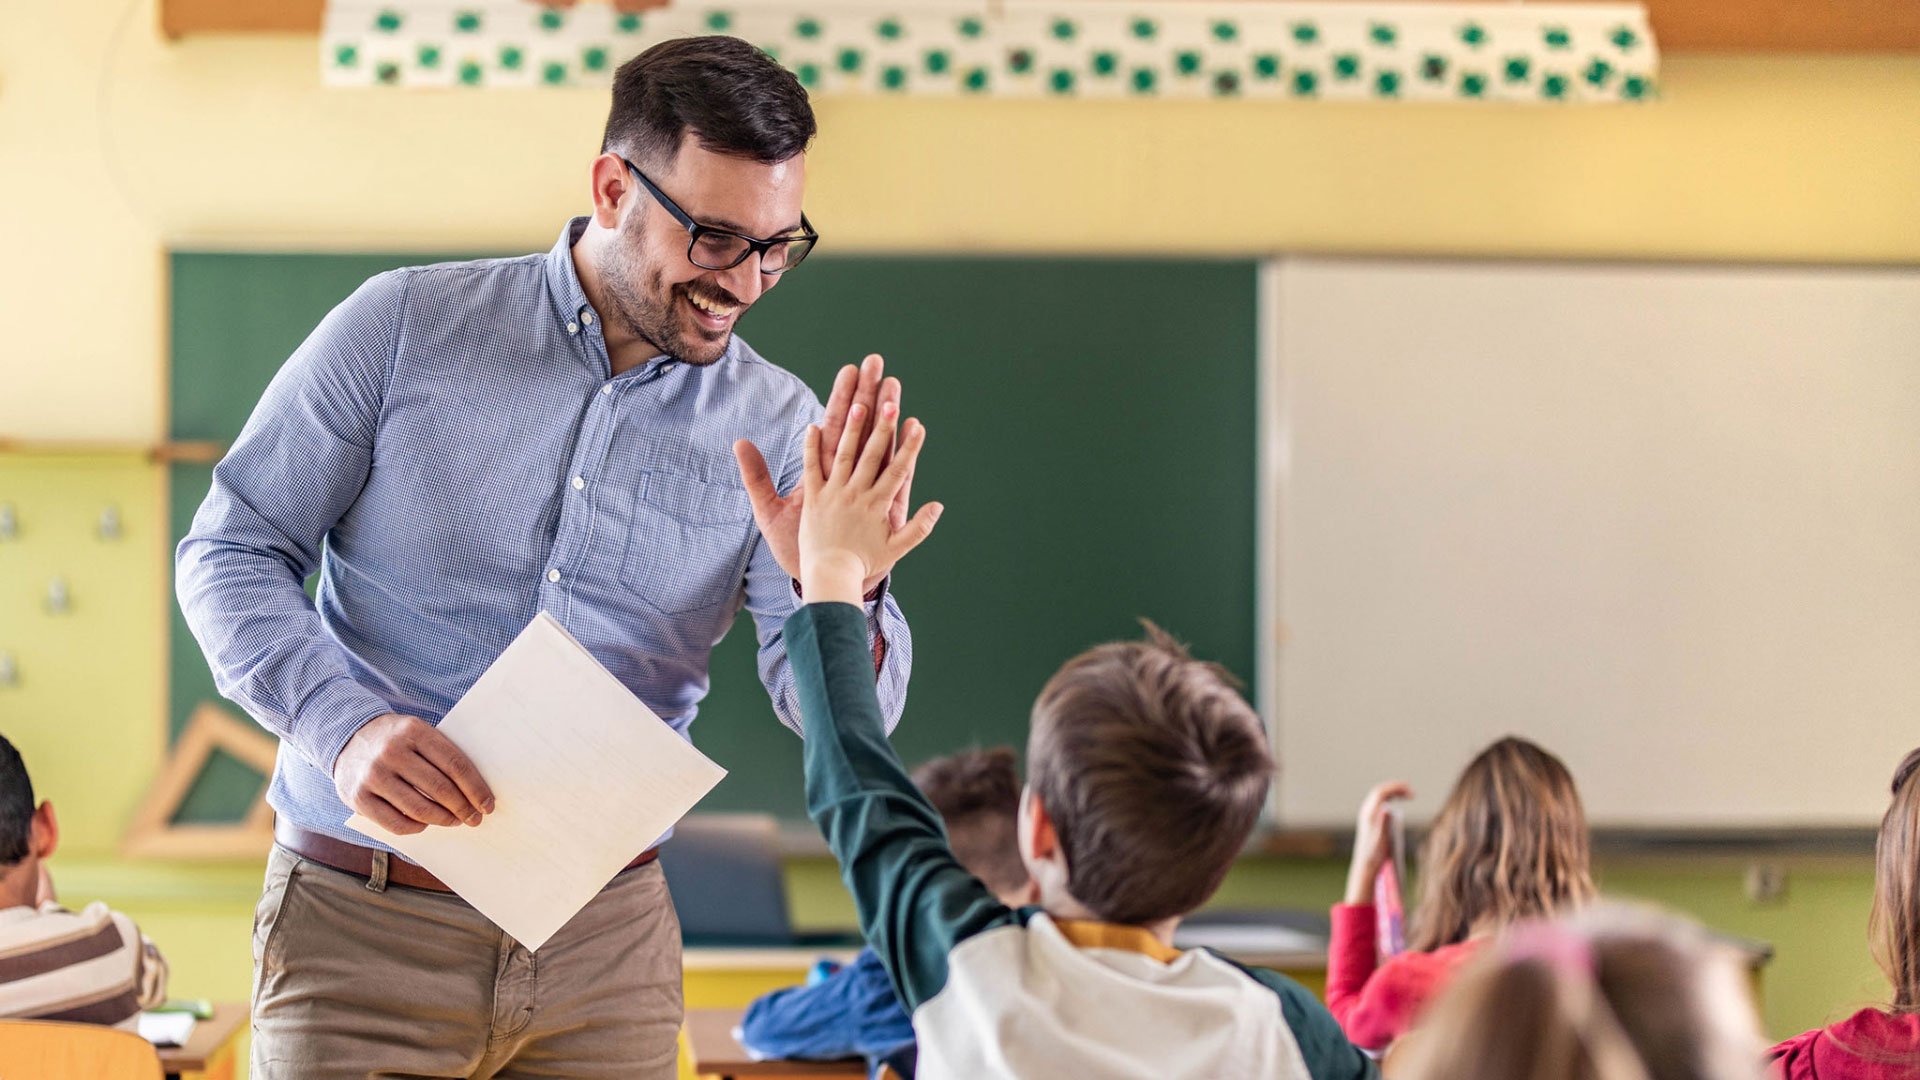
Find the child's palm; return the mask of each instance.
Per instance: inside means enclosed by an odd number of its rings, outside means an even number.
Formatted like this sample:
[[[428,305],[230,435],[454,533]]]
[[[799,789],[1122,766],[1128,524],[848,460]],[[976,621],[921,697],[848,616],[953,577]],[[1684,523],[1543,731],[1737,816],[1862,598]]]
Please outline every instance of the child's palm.
[[[822,435],[818,428],[809,428],[805,446],[805,489],[799,532],[800,559],[803,585],[809,599],[839,599],[852,586],[886,575],[897,561],[929,535],[943,507],[930,503],[909,519],[896,510],[896,504],[912,476],[926,431],[917,421],[909,421],[891,461],[887,461],[898,413],[890,404],[883,404],[879,420],[861,444],[860,404],[854,406],[829,468],[821,469]]]

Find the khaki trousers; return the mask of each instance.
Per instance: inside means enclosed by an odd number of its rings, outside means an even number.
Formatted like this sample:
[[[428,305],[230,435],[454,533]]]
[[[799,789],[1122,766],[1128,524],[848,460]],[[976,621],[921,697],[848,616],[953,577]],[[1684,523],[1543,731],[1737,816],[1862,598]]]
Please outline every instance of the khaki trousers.
[[[254,967],[251,1078],[257,1080],[391,1080],[408,1077],[525,1080],[532,1078],[666,1078],[674,1076],[683,1009],[680,929],[658,860],[622,873],[538,951],[530,953],[457,896],[371,882],[309,861],[275,845],[252,930]]]

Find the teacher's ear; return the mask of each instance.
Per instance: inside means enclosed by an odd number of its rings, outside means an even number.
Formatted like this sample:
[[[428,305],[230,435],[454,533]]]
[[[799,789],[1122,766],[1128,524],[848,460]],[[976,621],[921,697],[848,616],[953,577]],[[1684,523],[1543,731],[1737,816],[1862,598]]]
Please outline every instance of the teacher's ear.
[[[597,156],[590,166],[591,194],[594,224],[609,231],[618,230],[626,205],[646,196],[633,180],[621,157],[608,151]]]

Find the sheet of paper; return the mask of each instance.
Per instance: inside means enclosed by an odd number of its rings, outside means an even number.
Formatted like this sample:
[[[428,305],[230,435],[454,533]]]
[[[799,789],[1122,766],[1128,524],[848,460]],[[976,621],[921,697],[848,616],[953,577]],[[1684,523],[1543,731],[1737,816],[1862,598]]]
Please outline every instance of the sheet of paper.
[[[680,736],[617,680],[551,616],[541,611],[444,718],[438,728],[471,758],[496,795],[496,810],[478,827],[429,827],[418,835],[396,836],[357,814],[346,824],[424,867],[528,949],[535,951],[581,909],[625,865],[666,832],[726,774]]]
[[[144,1012],[139,1015],[137,1022],[138,1031],[142,1038],[156,1046],[183,1047],[194,1030],[196,1020],[191,1014],[179,1012]]]

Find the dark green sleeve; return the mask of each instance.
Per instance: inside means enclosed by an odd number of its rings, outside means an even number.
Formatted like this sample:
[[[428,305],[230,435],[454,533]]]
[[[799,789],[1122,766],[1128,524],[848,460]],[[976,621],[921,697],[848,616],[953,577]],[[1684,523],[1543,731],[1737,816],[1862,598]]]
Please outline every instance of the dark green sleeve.
[[[1348,1039],[1331,1013],[1315,995],[1293,979],[1272,970],[1248,966],[1228,961],[1274,992],[1280,1001],[1284,1019],[1292,1032],[1313,1080],[1379,1080],[1378,1065]]]
[[[898,997],[910,1013],[941,990],[947,979],[947,954],[958,942],[987,929],[1021,920],[955,860],[938,814],[913,784],[887,739],[874,683],[873,661],[863,611],[850,604],[815,603],[802,606],[786,620],[784,635],[795,678],[804,733],[804,764],[808,811],[836,857],[856,905],[863,933],[890,976]]]

